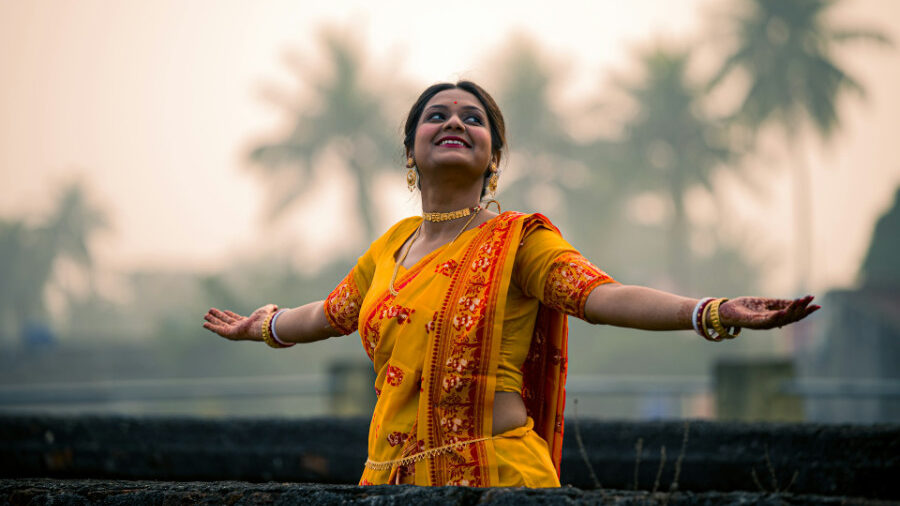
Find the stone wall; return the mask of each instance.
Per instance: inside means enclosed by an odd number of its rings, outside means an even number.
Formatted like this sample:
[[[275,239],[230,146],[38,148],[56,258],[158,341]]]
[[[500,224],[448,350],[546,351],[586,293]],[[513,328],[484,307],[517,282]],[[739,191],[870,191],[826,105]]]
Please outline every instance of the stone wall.
[[[362,487],[347,485],[267,483],[263,484],[227,481],[203,482],[113,481],[107,480],[0,479],[0,504],[72,506],[87,504],[109,505],[152,504],[266,505],[279,504],[329,506],[352,504],[389,505],[490,505],[517,506],[559,504],[614,504],[618,506],[646,506],[651,505],[674,506],[701,505],[705,506],[734,505],[783,506],[787,504],[798,506],[867,506],[896,504],[872,499],[783,493],[731,492],[659,492],[608,490],[582,490],[571,487],[541,489],[491,488],[388,486]]]
[[[561,482],[583,490],[631,490],[664,492],[674,489],[695,494],[726,493],[749,491],[759,494],[786,493],[814,496],[900,500],[900,425],[863,426],[802,424],[683,422],[606,422],[568,419]],[[367,420],[359,419],[262,420],[221,420],[102,417],[0,416],[0,478],[19,480],[38,477],[61,479],[205,481],[288,482],[328,484],[356,484],[365,456]],[[576,441],[576,426],[583,439],[583,451]]]

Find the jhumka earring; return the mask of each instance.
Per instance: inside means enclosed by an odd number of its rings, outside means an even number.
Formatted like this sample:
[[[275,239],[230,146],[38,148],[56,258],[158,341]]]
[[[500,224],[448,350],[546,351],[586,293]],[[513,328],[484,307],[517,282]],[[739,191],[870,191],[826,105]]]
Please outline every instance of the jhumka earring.
[[[415,167],[415,162],[412,156],[408,157],[406,166],[408,170],[406,175],[406,179],[409,191],[412,192],[414,191],[417,185],[418,176]]]
[[[492,200],[494,198],[497,190],[498,182],[499,177],[496,163],[492,162],[490,166],[491,175],[488,181],[488,186],[487,188]]]

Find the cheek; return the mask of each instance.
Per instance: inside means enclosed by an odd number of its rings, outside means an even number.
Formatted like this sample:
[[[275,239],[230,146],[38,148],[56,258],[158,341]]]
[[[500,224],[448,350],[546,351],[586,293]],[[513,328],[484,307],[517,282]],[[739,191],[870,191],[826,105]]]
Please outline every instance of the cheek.
[[[481,131],[476,139],[475,139],[479,147],[479,151],[483,151],[489,154],[491,153],[491,137],[490,132]]]
[[[439,129],[439,126],[433,124],[429,124],[425,123],[427,124],[422,124],[417,127],[415,138],[415,145],[425,144],[425,145],[429,144],[436,134]]]

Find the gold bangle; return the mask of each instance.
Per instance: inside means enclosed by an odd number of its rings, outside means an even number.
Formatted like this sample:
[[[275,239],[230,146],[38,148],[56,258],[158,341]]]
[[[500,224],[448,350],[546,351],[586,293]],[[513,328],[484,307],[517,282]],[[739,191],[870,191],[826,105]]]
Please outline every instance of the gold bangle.
[[[725,328],[721,322],[719,311],[719,308],[721,304],[729,300],[726,298],[715,300],[711,305],[713,306],[710,310],[710,318],[713,328],[720,337],[726,339],[733,339],[739,335],[741,330],[740,327],[734,327],[735,331],[734,334],[729,333],[728,329]]]
[[[718,342],[724,339],[720,335],[714,336],[710,335],[710,330],[707,324],[707,317],[711,311],[711,307],[718,302],[715,300],[708,303],[703,309],[701,317],[701,329],[702,329],[704,338],[710,341]]]
[[[274,317],[274,313],[272,313],[263,321],[261,330],[263,341],[270,347],[279,349],[287,347],[280,344],[275,341],[270,333],[270,329],[271,321]]]

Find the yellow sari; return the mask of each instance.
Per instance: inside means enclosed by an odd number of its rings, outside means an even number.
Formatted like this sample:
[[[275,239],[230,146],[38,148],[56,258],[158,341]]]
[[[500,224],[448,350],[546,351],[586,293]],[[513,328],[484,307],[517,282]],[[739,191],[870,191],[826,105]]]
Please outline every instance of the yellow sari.
[[[378,401],[370,425],[367,462],[359,484],[412,483],[424,485],[502,486],[517,483],[532,486],[558,486],[565,395],[567,314],[583,317],[584,302],[594,286],[614,280],[583,258],[560,237],[557,229],[544,216],[507,212],[459,236],[457,240],[435,250],[406,271],[402,267],[394,285],[399,295],[393,296],[388,289],[398,251],[422,221],[414,217],[399,222],[373,244],[338,287],[326,299],[325,312],[332,326],[348,335],[358,328],[364,349],[375,365]],[[521,292],[538,299],[533,328],[516,345],[529,347],[521,369],[523,395],[530,425],[492,437],[493,407],[499,364],[506,312],[511,283],[523,284]],[[537,459],[552,465],[535,464],[535,470],[527,467]]]

